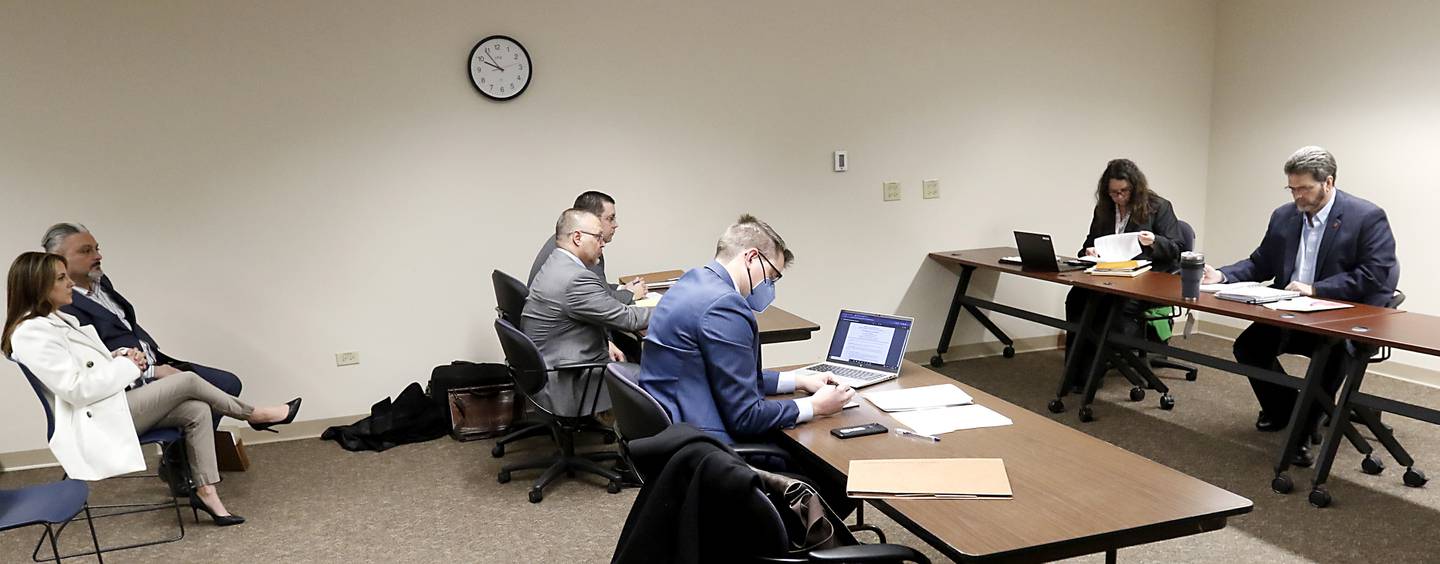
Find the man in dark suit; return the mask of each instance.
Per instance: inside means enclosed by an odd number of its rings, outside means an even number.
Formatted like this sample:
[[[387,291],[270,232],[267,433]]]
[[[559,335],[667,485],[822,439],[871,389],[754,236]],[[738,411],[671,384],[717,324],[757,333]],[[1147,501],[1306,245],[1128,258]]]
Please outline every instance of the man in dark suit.
[[[619,226],[614,199],[607,194],[592,190],[583,193],[577,197],[572,208],[588,211],[600,219],[600,231],[603,244],[607,246],[611,243]],[[596,274],[615,298],[623,304],[633,304],[634,300],[644,298],[647,292],[644,280],[636,279],[627,284],[617,287],[609,284],[605,271],[605,261],[603,251],[599,258],[587,268]],[[527,286],[532,285],[541,268],[550,258],[557,247],[556,239],[550,236],[542,246],[533,262],[527,281]]]
[[[192,371],[227,394],[238,397],[242,387],[240,380],[230,372],[176,359],[162,352],[157,342],[138,322],[134,306],[117,291],[102,269],[100,247],[93,235],[82,225],[74,223],[59,223],[47,230],[42,242],[46,251],[66,258],[76,297],[71,305],[62,307],[62,311],[78,318],[82,324],[93,326],[106,346],[112,349],[124,347],[143,350],[149,358],[151,367],[135,385],[139,385],[183,371]],[[217,425],[220,418],[218,414],[215,419]]]
[[[1217,270],[1206,266],[1203,283],[1220,283],[1273,280],[1271,287],[1293,290],[1305,295],[1384,306],[1391,300],[1397,285],[1400,271],[1395,252],[1395,242],[1384,210],[1372,203],[1335,188],[1336,161],[1324,148],[1309,146],[1296,151],[1283,166],[1294,203],[1282,205],[1273,212],[1263,240],[1250,257]],[[1281,353],[1311,355],[1318,341],[1316,335],[1255,323],[1245,330],[1234,343],[1233,350],[1238,362],[1267,369],[1282,370],[1276,359]],[[1278,431],[1286,426],[1299,394],[1295,390],[1251,378],[1251,384],[1261,408],[1256,426],[1260,431]],[[1343,377],[1342,370],[1348,346],[1335,346],[1326,362],[1323,383],[1332,399]],[[1312,426],[1319,415],[1318,409],[1306,423]]]
[[[759,436],[841,410],[855,392],[847,387],[834,385],[826,374],[792,376],[762,369],[756,312],[763,311],[774,297],[774,284],[794,256],[772,227],[747,214],[727,230],[718,243],[715,260],[707,266],[691,270],[679,279],[657,306],[645,338],[638,384],[653,396],[677,422],[686,422],[729,443]],[[764,395],[793,392],[798,388],[812,395],[795,400],[770,400]]]

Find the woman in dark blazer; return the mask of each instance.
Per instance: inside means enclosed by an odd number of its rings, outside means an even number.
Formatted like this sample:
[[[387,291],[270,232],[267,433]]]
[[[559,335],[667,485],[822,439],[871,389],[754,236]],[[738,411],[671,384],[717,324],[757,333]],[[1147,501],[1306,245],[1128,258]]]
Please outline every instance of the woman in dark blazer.
[[[1145,176],[1135,163],[1127,159],[1115,159],[1109,161],[1097,184],[1095,206],[1088,234],[1079,255],[1095,256],[1094,242],[1097,238],[1119,233],[1138,232],[1142,251],[1137,258],[1152,261],[1152,271],[1173,272],[1178,270],[1181,235],[1179,224],[1170,202],[1150,190]],[[1151,306],[1139,301],[1127,299],[1123,301],[1119,328],[1128,334],[1140,335],[1140,314]],[[1067,321],[1078,322],[1091,292],[1074,286],[1065,300]],[[1081,367],[1087,367],[1094,347],[1084,347],[1084,351],[1077,351],[1075,344],[1076,333],[1068,332],[1066,336],[1067,362],[1071,353],[1080,354]],[[1083,369],[1074,375],[1081,380],[1068,382],[1072,389],[1083,385]],[[1098,331],[1103,319],[1097,317],[1088,331]]]

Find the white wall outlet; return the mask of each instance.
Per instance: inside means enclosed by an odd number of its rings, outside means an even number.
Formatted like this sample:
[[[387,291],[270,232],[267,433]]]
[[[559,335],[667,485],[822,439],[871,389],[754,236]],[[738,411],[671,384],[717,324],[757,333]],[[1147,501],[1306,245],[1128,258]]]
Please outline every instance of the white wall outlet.
[[[922,197],[925,199],[936,199],[940,197],[939,192],[939,179],[929,179],[922,182]]]
[[[843,172],[848,170],[848,156],[846,151],[838,150],[833,152],[833,170],[836,172]]]
[[[335,362],[337,367],[340,366],[356,365],[360,363],[360,360],[358,351],[352,351],[348,352],[341,352],[335,353]]]
[[[899,182],[890,181],[882,183],[882,195],[884,201],[896,201],[901,200],[901,186]]]

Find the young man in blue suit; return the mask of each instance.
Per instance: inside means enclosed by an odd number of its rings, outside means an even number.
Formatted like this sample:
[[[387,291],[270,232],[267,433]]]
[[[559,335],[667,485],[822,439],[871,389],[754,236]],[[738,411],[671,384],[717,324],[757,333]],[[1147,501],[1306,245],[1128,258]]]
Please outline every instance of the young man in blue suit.
[[[1287,187],[1295,203],[1282,205],[1272,213],[1267,230],[1258,248],[1246,259],[1217,270],[1207,265],[1203,282],[1212,283],[1273,280],[1272,286],[1297,291],[1304,295],[1384,306],[1391,300],[1397,286],[1400,271],[1395,252],[1395,242],[1384,210],[1372,203],[1335,188],[1336,164],[1333,155],[1321,147],[1309,146],[1297,150],[1284,165]],[[1255,322],[1234,342],[1233,351],[1238,362],[1267,369],[1281,369],[1276,357],[1283,353],[1311,355],[1319,337],[1309,333],[1294,332]],[[1256,426],[1260,431],[1277,431],[1285,427],[1298,397],[1298,391],[1252,378],[1251,383],[1261,408]],[[1340,383],[1347,347],[1336,346],[1326,364],[1323,384],[1332,398]],[[1320,414],[1316,410],[1308,424],[1312,424]],[[1309,460],[1302,446],[1301,461]]]
[[[68,262],[69,274],[75,285],[73,304],[61,307],[61,311],[77,317],[82,325],[91,325],[109,349],[128,348],[144,351],[149,367],[132,386],[139,386],[184,371],[193,372],[228,395],[239,397],[242,386],[237,376],[230,372],[176,359],[163,353],[154,338],[139,325],[133,305],[118,292],[101,268],[100,245],[86,227],[77,223],[59,223],[49,228],[41,241],[46,252],[63,256]],[[173,471],[171,456],[168,452],[161,469]],[[173,488],[182,487],[184,480],[168,480]],[[176,465],[180,473],[188,472],[184,464]],[[222,415],[213,416],[213,424],[217,427]]]
[[[775,297],[775,283],[795,257],[772,227],[749,215],[744,215],[721,236],[713,263],[689,271],[665,294],[649,321],[638,383],[668,411],[675,422],[686,422],[729,443],[756,437],[841,410],[854,394],[854,389],[835,385],[828,375],[789,376],[762,369],[756,312],[763,311]],[[793,400],[768,400],[765,395],[789,393],[800,388],[811,395]]]

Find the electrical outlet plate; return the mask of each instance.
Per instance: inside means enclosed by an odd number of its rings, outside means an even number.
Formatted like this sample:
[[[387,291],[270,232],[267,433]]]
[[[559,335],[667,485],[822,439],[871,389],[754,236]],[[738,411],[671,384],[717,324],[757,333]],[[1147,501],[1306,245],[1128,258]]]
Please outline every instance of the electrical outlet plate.
[[[358,351],[351,351],[349,352],[343,352],[335,353],[335,358],[336,366],[358,365],[360,361]]]
[[[836,172],[843,172],[848,170],[848,156],[846,151],[838,150],[833,152],[833,170]]]
[[[884,201],[897,201],[901,199],[901,187],[900,183],[891,181],[882,183],[882,195]]]
[[[939,198],[939,179],[929,179],[922,182],[922,195],[924,199],[935,199]]]

